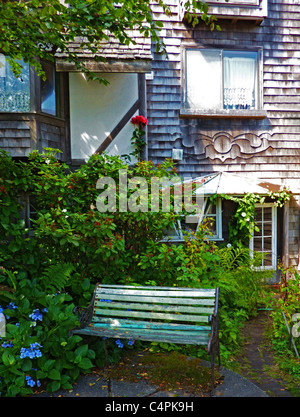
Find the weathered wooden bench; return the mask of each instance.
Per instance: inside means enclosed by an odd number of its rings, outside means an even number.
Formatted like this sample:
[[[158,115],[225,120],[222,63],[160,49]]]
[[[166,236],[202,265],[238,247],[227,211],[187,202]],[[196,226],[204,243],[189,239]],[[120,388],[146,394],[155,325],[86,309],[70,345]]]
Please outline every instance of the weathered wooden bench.
[[[90,304],[86,309],[76,308],[75,312],[79,315],[80,327],[73,329],[72,333],[110,338],[129,339],[147,341],[164,342],[180,344],[205,345],[211,357],[212,379],[212,389],[214,385],[214,375],[215,359],[217,355],[220,366],[220,359],[218,329],[218,301],[219,289],[202,289],[169,287],[131,286],[97,284]]]

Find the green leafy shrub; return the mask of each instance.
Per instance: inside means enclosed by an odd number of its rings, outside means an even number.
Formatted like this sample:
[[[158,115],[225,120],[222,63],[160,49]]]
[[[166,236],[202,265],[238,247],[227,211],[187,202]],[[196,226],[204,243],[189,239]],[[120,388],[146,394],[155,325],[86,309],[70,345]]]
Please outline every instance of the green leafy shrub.
[[[7,334],[0,342],[0,390],[3,396],[26,395],[40,384],[49,391],[66,388],[83,372],[89,372],[94,365],[104,366],[104,349],[102,340],[96,340],[88,346],[80,336],[69,336],[69,331],[78,324],[77,318],[73,313],[74,306],[87,306],[91,299],[95,283],[99,280],[103,283],[140,284],[207,288],[220,287],[220,333],[222,354],[225,359],[239,342],[239,324],[253,312],[263,278],[253,267],[253,260],[247,251],[240,247],[220,248],[208,239],[209,223],[204,222],[196,234],[187,236],[183,244],[160,243],[166,231],[179,217],[172,209],[172,198],[170,212],[145,210],[129,211],[120,211],[121,198],[135,198],[137,187],[127,188],[124,195],[120,190],[120,169],[124,172],[127,178],[142,177],[150,190],[151,178],[171,179],[176,173],[172,161],[167,159],[156,167],[151,161],[140,161],[134,166],[128,166],[121,158],[104,155],[93,155],[86,164],[73,172],[56,158],[57,150],[47,149],[45,153],[32,152],[27,162],[15,161],[4,152],[0,152],[0,304],[7,319]],[[116,193],[115,212],[101,212],[96,208],[99,191],[96,181],[104,177],[110,177],[116,182]],[[27,224],[19,214],[25,210],[28,199],[34,206],[37,213]],[[112,361],[118,359],[122,342],[109,341],[109,356]],[[203,349],[194,353],[199,356],[203,355]]]

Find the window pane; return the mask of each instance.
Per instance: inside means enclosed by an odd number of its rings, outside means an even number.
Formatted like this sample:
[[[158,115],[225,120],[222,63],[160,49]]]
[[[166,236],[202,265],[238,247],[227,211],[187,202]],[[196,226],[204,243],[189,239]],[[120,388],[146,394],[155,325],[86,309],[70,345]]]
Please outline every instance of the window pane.
[[[269,207],[265,208],[264,207],[263,216],[265,222],[267,221],[271,222],[272,220],[272,209]]]
[[[207,216],[216,215],[217,211],[216,204],[209,204],[209,206],[206,213]]]
[[[170,238],[180,238],[180,236],[179,229],[177,223],[176,225],[174,224],[173,226],[169,228],[165,231],[165,235]]]
[[[265,223],[264,226],[264,236],[272,236],[272,224],[268,222],[269,223]]]
[[[186,95],[186,107],[194,109],[219,109],[221,106],[221,50],[186,50],[186,86],[187,90]]]
[[[3,54],[0,54],[0,112],[26,112],[30,111],[30,94],[29,71],[29,65],[25,63],[21,62],[22,66],[23,66],[20,77],[16,78],[13,73],[8,62]]]
[[[224,51],[224,57],[223,61],[224,69],[224,109],[252,109],[256,108],[256,94],[257,72],[257,52],[230,51]]]
[[[266,251],[271,252],[272,250],[272,237],[268,238],[265,238],[264,241],[264,249],[263,247],[264,251]]]
[[[264,255],[263,264],[264,266],[268,266],[271,267],[272,265],[272,254],[268,253],[265,253]]]
[[[209,221],[208,224],[208,229],[210,233],[212,233],[213,236],[216,236],[217,235],[217,231],[216,218],[208,216],[209,217],[207,217]]]
[[[55,82],[55,74],[54,65],[47,63],[42,63],[43,70],[44,70],[47,78],[46,81],[41,80],[41,111],[49,114],[56,115],[56,105]]]
[[[191,216],[186,216],[182,219],[181,223],[181,227],[184,232],[192,232],[196,233],[198,224],[199,218],[198,216],[189,215]]]

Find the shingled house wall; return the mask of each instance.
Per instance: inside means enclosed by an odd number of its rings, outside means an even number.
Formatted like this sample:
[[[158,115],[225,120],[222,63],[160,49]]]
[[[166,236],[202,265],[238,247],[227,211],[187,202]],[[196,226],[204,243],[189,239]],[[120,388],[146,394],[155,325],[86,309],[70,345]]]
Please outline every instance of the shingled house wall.
[[[164,21],[163,38],[167,48],[168,57],[156,54],[153,46],[152,76],[147,80],[147,95],[149,159],[156,163],[161,162],[164,158],[172,156],[172,149],[183,149],[183,159],[177,163],[179,174],[188,177],[196,177],[218,171],[237,173],[278,182],[290,187],[299,186],[300,172],[300,42],[300,7],[295,0],[268,0],[268,16],[259,25],[255,21],[227,19],[218,21],[222,31],[212,31],[202,22],[194,28],[179,19],[180,9],[177,0],[168,0],[173,14],[167,19],[157,6],[153,6],[154,16]],[[214,48],[263,48],[263,108],[266,112],[266,117],[261,119],[241,118],[215,118],[183,117],[181,113],[184,71],[182,55],[184,46]],[[299,202],[297,197],[290,204],[289,239],[290,263],[298,266],[299,218]],[[220,142],[225,144],[226,152],[220,152]]]

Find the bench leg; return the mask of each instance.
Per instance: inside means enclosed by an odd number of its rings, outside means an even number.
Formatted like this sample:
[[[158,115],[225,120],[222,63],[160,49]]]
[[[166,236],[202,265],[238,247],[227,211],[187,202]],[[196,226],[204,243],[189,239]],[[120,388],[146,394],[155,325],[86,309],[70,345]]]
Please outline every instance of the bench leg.
[[[108,367],[108,356],[107,343],[106,339],[104,339],[104,343],[105,357],[105,366]]]
[[[215,357],[214,353],[211,353],[211,362],[212,376],[211,385],[212,383],[211,388],[211,395],[214,395],[214,384],[215,380],[214,375],[215,361]]]
[[[107,341],[108,340],[104,339],[104,343],[105,357],[105,366],[108,373],[108,369],[109,363],[108,358]],[[110,397],[112,396],[111,389],[111,381],[109,376],[107,380],[108,388],[108,396]]]

